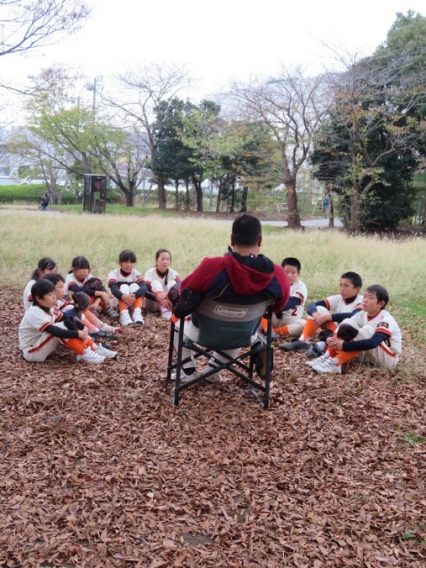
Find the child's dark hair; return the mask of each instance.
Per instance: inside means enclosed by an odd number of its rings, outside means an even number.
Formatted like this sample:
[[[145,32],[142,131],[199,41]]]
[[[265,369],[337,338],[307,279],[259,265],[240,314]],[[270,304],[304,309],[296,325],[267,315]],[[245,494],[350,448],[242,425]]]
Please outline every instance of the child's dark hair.
[[[281,265],[283,268],[288,265],[291,266],[295,267],[300,274],[301,270],[301,264],[299,260],[293,257],[288,257],[284,259],[283,260],[281,264]]]
[[[32,279],[37,280],[40,278],[40,272],[43,272],[47,270],[53,270],[57,267],[56,262],[52,259],[48,257],[44,257],[39,260],[37,268],[33,273],[32,275]]]
[[[53,283],[47,279],[41,278],[34,283],[31,289],[31,293],[33,304],[35,306],[39,305],[38,300],[37,302],[37,297],[43,299],[45,295],[55,290],[55,287]]]
[[[77,256],[73,258],[71,266],[74,269],[86,269],[90,270],[90,265],[88,260],[83,256]]]
[[[380,302],[384,301],[384,304],[381,309],[384,309],[387,304],[388,304],[389,300],[389,296],[388,292],[383,286],[379,285],[372,285],[368,287],[367,287],[364,293],[369,293],[373,294],[377,297],[377,301]]]
[[[362,280],[361,276],[354,272],[349,271],[343,274],[342,274],[341,278],[343,278],[349,280],[353,285],[355,287],[361,288],[362,286]]]
[[[155,260],[157,261],[162,253],[168,253],[170,257],[170,261],[172,257],[170,251],[168,249],[162,248],[160,249],[158,249],[155,254]]]
[[[53,283],[53,284],[55,287],[58,282],[65,282],[65,280],[60,274],[56,273],[47,273],[49,274],[45,274],[42,278],[48,280]]]
[[[136,263],[137,261],[136,255],[134,251],[127,249],[122,251],[121,250],[118,261],[120,263],[129,262]]]

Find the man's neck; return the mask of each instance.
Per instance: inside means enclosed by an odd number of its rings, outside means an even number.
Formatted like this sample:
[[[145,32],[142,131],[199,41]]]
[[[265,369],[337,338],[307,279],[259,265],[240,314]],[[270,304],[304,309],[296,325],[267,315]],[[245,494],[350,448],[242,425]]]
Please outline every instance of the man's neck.
[[[232,248],[234,252],[242,256],[253,256],[257,257],[259,254],[260,247],[256,245],[257,246],[248,246],[234,245]]]

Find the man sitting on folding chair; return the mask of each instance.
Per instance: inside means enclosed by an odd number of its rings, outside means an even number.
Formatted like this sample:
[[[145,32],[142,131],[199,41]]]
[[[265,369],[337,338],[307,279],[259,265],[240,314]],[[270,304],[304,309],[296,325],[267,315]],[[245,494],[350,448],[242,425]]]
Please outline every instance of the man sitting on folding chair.
[[[224,256],[204,259],[194,271],[182,281],[179,298],[174,309],[173,321],[179,326],[178,318],[192,314],[185,320],[184,335],[196,344],[199,334],[196,309],[204,300],[216,300],[223,304],[249,306],[270,300],[274,305],[273,310],[279,312],[289,299],[289,285],[286,273],[282,267],[273,263],[270,259],[259,253],[262,242],[262,231],[259,219],[249,214],[243,214],[235,219],[232,227],[231,246]],[[183,347],[182,352],[182,382],[197,377],[196,363],[191,350]],[[213,370],[218,362],[224,361],[224,357],[214,353],[208,364]],[[239,349],[223,350],[230,357],[235,357]],[[174,340],[176,351],[178,346],[178,333],[175,334]]]

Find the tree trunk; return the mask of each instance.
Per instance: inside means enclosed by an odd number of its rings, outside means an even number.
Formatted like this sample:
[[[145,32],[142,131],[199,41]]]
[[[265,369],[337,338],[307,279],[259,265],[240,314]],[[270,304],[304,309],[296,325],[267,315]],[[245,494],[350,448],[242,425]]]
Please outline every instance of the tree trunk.
[[[243,189],[241,201],[241,205],[240,212],[243,213],[247,212],[247,205],[248,191],[248,187],[244,185]]]
[[[164,180],[162,177],[154,172],[154,178],[158,188],[158,197],[159,209],[164,210],[166,209],[166,203],[167,199]]]
[[[295,183],[294,179],[285,184],[287,195],[287,215],[288,227],[292,229],[300,229],[301,227],[300,216],[298,210],[297,197]]]
[[[330,195],[330,204],[329,223],[329,228],[334,228],[334,205]]]
[[[179,181],[177,178],[175,181],[175,209],[178,210],[179,210]]]
[[[201,185],[201,182],[199,181],[194,177],[193,178],[193,182],[196,195],[196,200],[197,212],[202,212],[203,210],[203,197]]]
[[[125,193],[126,199],[126,207],[134,207],[134,189],[133,184],[131,184],[128,191],[126,192],[122,191]]]
[[[186,190],[185,205],[185,210],[188,211],[190,210],[190,203],[189,184],[189,180],[190,179],[186,178],[185,183]]]
[[[359,221],[360,223],[359,214],[359,205],[360,197],[357,190],[356,186],[354,186],[351,193],[350,200],[350,218],[348,224],[348,230],[352,233],[359,231]]]
[[[230,212],[233,213],[235,212],[235,178],[233,178],[231,182],[231,203]]]
[[[216,205],[216,213],[219,213],[221,209],[222,195],[222,181],[219,181],[218,187],[218,191]]]

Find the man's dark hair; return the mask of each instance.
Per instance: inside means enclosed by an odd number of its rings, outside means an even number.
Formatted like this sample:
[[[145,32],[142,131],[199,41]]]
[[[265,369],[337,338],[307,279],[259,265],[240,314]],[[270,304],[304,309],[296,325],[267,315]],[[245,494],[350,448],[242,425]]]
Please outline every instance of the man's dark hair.
[[[349,271],[343,274],[342,274],[341,278],[347,279],[348,280],[352,283],[354,287],[358,287],[361,288],[362,286],[362,280],[361,276],[354,272]]]
[[[297,270],[300,274],[301,270],[301,264],[299,260],[293,257],[288,257],[284,259],[283,260],[281,264],[281,265],[283,268],[288,265],[291,266],[296,267]]]
[[[382,308],[383,310],[389,301],[389,296],[388,292],[383,286],[379,285],[371,285],[363,292],[365,293],[369,292],[368,293],[376,295],[378,303],[379,302],[384,301],[384,305]]]
[[[258,218],[248,214],[243,214],[235,219],[232,226],[232,235],[233,235],[235,244],[241,246],[253,246],[257,245],[262,232],[261,224]]]
[[[37,297],[43,299],[45,295],[55,290],[55,287],[53,283],[46,279],[42,278],[33,284],[31,289],[31,293],[33,305],[38,305]]]

